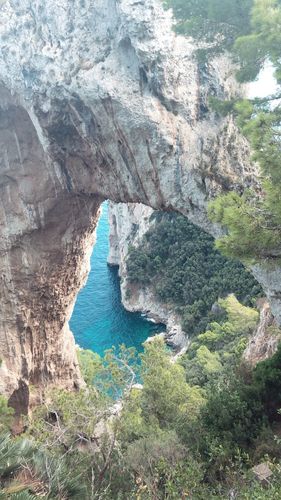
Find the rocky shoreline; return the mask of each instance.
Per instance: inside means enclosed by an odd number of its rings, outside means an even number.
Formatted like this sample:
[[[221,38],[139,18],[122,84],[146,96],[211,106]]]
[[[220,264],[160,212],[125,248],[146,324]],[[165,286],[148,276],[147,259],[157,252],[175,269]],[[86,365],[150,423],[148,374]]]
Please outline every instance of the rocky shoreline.
[[[126,310],[133,312],[140,312],[149,320],[166,325],[166,332],[164,332],[164,336],[166,343],[174,350],[175,355],[186,352],[189,344],[188,335],[183,330],[181,326],[181,319],[169,304],[160,303],[150,287],[141,287],[128,282],[126,268],[126,260],[130,246],[139,244],[143,236],[154,223],[152,216],[153,212],[151,208],[141,204],[116,204],[110,203],[109,208],[109,216],[110,232],[109,236],[110,246],[108,260],[109,265],[118,266],[119,270],[122,303]]]
[[[130,245],[138,245],[144,235],[154,223],[153,210],[145,205],[123,204],[115,204],[111,203],[109,212],[110,234],[110,251],[108,261],[111,265],[119,266],[119,274],[121,281],[121,295],[122,303],[126,310],[133,312],[140,312],[149,320],[166,325],[166,331],[159,334],[164,338],[167,345],[171,347],[174,352],[173,360],[185,353],[189,347],[190,341],[187,333],[182,330],[180,316],[176,314],[172,306],[159,301],[151,287],[131,283],[127,280],[126,261]],[[272,333],[270,326],[275,324],[267,301],[261,301],[258,305],[260,312],[260,321],[258,327],[249,340],[244,356],[247,363],[254,364],[259,360],[265,359],[275,352],[279,341],[279,336]],[[152,337],[146,341],[153,341]]]
[[[175,314],[166,304],[160,304],[152,293],[148,288],[144,289],[140,289],[135,293],[130,295],[130,299],[127,298],[127,290],[131,290],[130,285],[124,279],[121,288],[122,303],[126,310],[133,312],[140,312],[145,315],[148,321],[152,321],[156,323],[163,323],[166,327],[166,331],[147,339],[147,341],[151,341],[159,336],[163,337],[167,345],[173,349],[175,357],[184,354],[187,350],[190,343],[188,336],[183,330],[180,323],[180,317]]]

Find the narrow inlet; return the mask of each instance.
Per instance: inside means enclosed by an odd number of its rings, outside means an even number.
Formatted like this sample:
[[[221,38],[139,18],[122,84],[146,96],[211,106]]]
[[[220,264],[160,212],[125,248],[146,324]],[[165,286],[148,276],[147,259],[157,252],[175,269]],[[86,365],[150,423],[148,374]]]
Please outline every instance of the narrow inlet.
[[[117,348],[123,343],[128,347],[135,347],[138,353],[143,350],[143,342],[149,337],[163,330],[164,326],[155,324],[146,320],[140,313],[133,313],[126,311],[121,302],[120,281],[118,274],[118,267],[107,266],[107,260],[109,244],[108,201],[102,204],[102,213],[98,223],[96,243],[91,258],[91,268],[86,285],[78,295],[70,323],[70,327],[75,337],[76,343],[82,348],[91,350],[101,355],[113,346]]]

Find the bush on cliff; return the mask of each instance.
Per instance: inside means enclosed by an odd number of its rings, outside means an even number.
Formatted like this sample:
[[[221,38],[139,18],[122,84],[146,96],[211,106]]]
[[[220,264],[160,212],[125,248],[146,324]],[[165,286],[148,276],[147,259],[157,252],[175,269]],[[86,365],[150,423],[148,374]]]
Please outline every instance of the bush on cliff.
[[[192,224],[183,216],[176,214],[166,214],[158,212],[154,215],[156,219],[154,224],[144,237],[138,248],[130,247],[127,262],[127,272],[128,280],[141,286],[150,285],[154,290],[159,300],[173,305],[182,317],[183,327],[189,333],[197,333],[204,330],[209,321],[216,318],[209,311],[218,298],[232,292],[245,304],[251,304],[253,298],[261,294],[261,288],[250,273],[237,261],[226,259],[214,247],[214,239],[202,230]]]

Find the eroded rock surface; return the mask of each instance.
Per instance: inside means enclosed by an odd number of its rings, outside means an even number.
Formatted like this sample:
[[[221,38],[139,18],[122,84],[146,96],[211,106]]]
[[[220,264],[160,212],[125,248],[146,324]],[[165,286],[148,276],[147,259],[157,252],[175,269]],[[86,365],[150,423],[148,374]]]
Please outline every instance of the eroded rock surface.
[[[256,329],[249,341],[243,356],[247,363],[254,367],[259,362],[271,357],[276,351],[281,338],[281,332],[272,314],[270,305],[265,299],[259,299],[257,304],[260,311],[260,319]]]
[[[143,285],[130,283],[127,278],[126,259],[127,259],[130,246],[132,245],[137,247],[142,241],[144,234],[155,224],[154,212],[151,208],[141,204],[110,203],[109,208],[109,222],[110,228],[109,241],[110,239],[108,262],[110,265],[119,265],[119,275],[121,279],[121,292],[122,302],[125,308],[132,312],[141,312],[145,314],[154,321],[164,323],[167,328],[164,337],[168,345],[172,347],[176,353],[183,352],[187,349],[189,342],[187,333],[183,331],[181,324],[181,318],[176,314],[174,306],[161,302],[156,296],[152,287]]]
[[[207,199],[223,188],[234,188],[240,190],[254,182],[257,174],[249,163],[247,143],[238,133],[232,119],[220,119],[208,110],[207,95],[228,96],[236,92],[235,84],[229,77],[229,64],[224,57],[201,68],[197,65],[192,42],[175,35],[172,29],[171,13],[164,12],[160,0],[68,0],[52,1],[10,0],[2,4],[0,11],[1,58],[0,121],[0,277],[1,281],[0,340],[1,359],[0,390],[10,395],[23,383],[43,386],[53,383],[69,387],[80,383],[73,338],[67,326],[76,294],[86,278],[89,254],[93,241],[98,208],[102,200],[109,198],[116,202],[139,202],[158,209],[176,210],[190,217],[192,221],[215,233],[220,229],[209,226],[205,211]]]

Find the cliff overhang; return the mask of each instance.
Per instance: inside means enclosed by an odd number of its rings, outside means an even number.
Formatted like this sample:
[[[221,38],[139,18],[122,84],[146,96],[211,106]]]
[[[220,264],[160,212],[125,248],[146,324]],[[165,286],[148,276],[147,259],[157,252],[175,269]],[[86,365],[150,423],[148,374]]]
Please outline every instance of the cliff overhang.
[[[208,95],[227,97],[240,92],[230,74],[230,64],[227,57],[221,57],[202,66],[196,61],[194,44],[189,40],[174,34],[171,13],[164,11],[160,0],[115,0],[51,1],[10,0],[1,5],[0,110],[0,277],[1,281],[0,346],[2,363],[0,369],[0,391],[11,395],[21,384],[42,386],[56,384],[67,387],[78,387],[81,382],[73,338],[67,326],[76,296],[86,277],[100,203],[105,199],[120,202],[143,203],[156,209],[177,210],[215,235],[220,229],[210,224],[206,216],[207,200],[225,188],[242,190],[256,181],[255,167],[250,163],[248,144],[240,134],[231,118],[220,118],[208,109]]]

